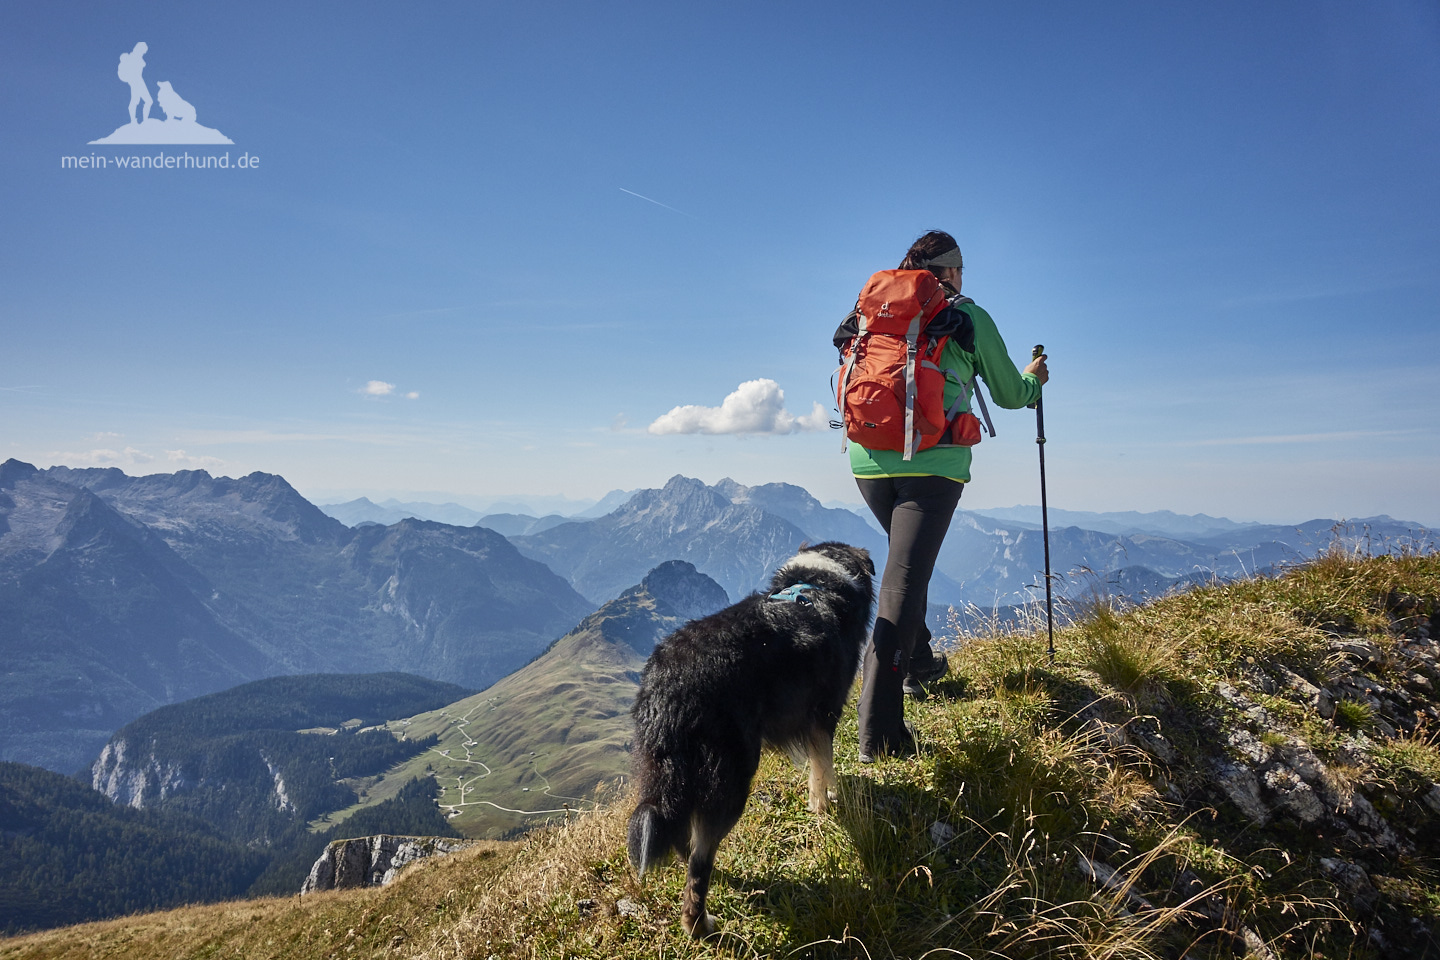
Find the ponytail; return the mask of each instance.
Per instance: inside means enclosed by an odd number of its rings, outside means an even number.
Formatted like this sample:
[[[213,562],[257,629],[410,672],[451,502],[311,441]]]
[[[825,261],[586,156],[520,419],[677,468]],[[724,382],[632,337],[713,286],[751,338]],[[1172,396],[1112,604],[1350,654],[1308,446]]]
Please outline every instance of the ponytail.
[[[900,264],[899,269],[910,270],[927,269],[938,277],[940,272],[944,267],[931,263],[935,259],[953,251],[956,263],[946,265],[959,267],[963,266],[956,240],[949,234],[943,231],[933,230],[926,233],[915,241]]]

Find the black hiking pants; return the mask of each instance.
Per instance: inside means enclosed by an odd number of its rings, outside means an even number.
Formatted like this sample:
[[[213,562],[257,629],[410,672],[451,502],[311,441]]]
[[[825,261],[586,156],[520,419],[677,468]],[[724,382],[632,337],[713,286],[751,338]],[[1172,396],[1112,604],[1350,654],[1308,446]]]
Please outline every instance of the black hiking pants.
[[[889,551],[879,590],[877,618],[864,660],[859,711],[859,752],[873,756],[878,752],[903,752],[912,740],[903,723],[903,681],[912,664],[922,672],[934,656],[929,646],[930,634],[925,624],[929,579],[965,485],[944,477],[856,478],[862,497],[889,536]]]

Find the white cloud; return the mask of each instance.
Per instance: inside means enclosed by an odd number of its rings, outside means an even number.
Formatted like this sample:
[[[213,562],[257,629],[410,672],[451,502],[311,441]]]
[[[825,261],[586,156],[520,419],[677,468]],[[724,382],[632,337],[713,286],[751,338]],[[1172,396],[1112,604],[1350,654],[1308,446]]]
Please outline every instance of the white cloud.
[[[132,446],[127,446],[122,449],[100,448],[82,452],[52,452],[46,456],[51,462],[74,466],[121,467],[136,467],[156,462],[158,458]],[[224,466],[226,461],[215,457],[191,455],[182,449],[164,451],[166,460],[178,468],[195,468],[212,469]]]
[[[369,396],[386,396],[392,394],[396,388],[394,384],[379,380],[370,380],[366,384],[359,392]]]
[[[167,458],[170,462],[193,468],[210,469],[221,467],[225,464],[224,460],[210,456],[193,456],[188,454],[182,449],[165,451]]]
[[[414,400],[419,398],[420,394],[416,391],[411,391],[405,394],[406,399]]]
[[[95,449],[85,452],[53,452],[47,455],[54,462],[69,465],[83,465],[107,467],[112,466],[131,466],[153,462],[155,457],[131,446],[126,446],[122,451],[106,448]]]
[[[815,402],[809,414],[797,417],[784,410],[784,392],[774,380],[758,379],[741,383],[717,408],[692,405],[678,406],[655,420],[648,428],[650,434],[784,434],[825,429],[829,419],[820,404]]]

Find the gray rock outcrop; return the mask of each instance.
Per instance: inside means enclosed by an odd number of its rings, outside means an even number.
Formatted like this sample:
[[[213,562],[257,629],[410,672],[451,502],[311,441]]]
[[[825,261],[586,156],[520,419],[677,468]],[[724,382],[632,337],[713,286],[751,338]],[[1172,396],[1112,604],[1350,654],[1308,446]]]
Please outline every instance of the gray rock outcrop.
[[[473,841],[447,838],[378,835],[369,837],[332,841],[315,863],[301,889],[302,894],[316,891],[385,885],[393,881],[402,867],[422,859],[449,854],[472,845]]]

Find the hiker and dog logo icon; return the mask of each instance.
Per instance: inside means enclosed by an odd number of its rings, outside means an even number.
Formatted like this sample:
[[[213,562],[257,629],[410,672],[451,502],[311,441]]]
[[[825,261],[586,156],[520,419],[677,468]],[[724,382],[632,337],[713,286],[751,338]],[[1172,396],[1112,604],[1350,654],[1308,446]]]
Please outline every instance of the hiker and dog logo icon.
[[[120,54],[117,75],[130,89],[127,122],[107,137],[91,141],[90,144],[156,144],[160,145],[197,144],[233,144],[232,140],[218,130],[198,124],[196,107],[180,96],[168,80],[158,81],[158,98],[152,96],[143,74],[146,67],[145,56],[149,49],[145,42],[137,42],[131,51]],[[159,109],[166,115],[164,120],[151,117],[149,113],[158,100]],[[137,122],[137,105],[140,109]]]

